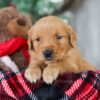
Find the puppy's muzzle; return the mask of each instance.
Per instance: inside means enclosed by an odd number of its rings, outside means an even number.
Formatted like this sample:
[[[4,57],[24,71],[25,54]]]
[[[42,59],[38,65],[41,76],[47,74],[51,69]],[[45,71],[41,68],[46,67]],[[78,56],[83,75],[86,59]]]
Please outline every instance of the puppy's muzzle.
[[[53,50],[49,49],[45,49],[47,50],[43,51],[43,56],[44,54],[45,59],[50,60],[52,59],[53,55]]]

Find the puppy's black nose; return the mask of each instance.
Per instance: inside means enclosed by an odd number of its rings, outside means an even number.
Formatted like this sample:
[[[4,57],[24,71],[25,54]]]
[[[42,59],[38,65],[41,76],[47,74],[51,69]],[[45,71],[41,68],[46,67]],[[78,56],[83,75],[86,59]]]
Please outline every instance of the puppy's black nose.
[[[50,50],[48,49],[43,52],[44,57],[48,59],[51,58],[52,58],[53,50]]]

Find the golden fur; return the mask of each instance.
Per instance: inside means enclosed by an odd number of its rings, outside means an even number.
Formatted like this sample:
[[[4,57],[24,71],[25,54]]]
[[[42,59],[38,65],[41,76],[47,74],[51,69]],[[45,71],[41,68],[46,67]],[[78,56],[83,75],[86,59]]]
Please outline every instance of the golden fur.
[[[60,74],[62,74],[66,72],[78,72],[88,70],[95,70],[95,67],[94,67],[82,58],[78,49],[76,46],[77,35],[76,34],[72,28],[68,25],[63,22],[60,18],[53,16],[48,16],[43,18],[42,18],[38,21],[35,24],[29,31],[29,41],[28,39],[30,57],[30,62],[29,66],[26,70],[25,72],[25,76],[28,80],[32,82],[36,82],[38,80],[42,77],[43,77],[43,80],[48,84],[52,83],[58,76]],[[53,55],[52,60],[48,60],[44,58],[43,53],[44,50],[48,48],[53,50]],[[60,39],[55,38],[59,35],[62,38]]]

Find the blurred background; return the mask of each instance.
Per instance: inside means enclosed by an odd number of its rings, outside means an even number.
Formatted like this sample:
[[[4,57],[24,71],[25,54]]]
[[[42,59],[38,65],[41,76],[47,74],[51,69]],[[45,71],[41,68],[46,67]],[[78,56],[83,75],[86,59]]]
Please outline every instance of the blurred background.
[[[80,49],[81,52],[84,57],[85,58],[93,64],[99,69],[100,69],[100,58],[99,54],[100,50],[100,15],[100,0],[0,0],[0,9],[8,6],[12,6],[19,10],[21,12],[28,14],[32,19],[33,23],[40,18],[47,15],[53,15],[61,17],[65,22],[71,24],[74,28],[76,31],[78,35],[78,40],[77,44]]]

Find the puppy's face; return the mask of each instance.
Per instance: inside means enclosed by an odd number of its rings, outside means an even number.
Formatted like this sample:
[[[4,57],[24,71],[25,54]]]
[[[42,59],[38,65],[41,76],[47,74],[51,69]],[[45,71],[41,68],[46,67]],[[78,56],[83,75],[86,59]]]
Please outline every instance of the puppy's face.
[[[49,16],[50,17],[45,17],[41,19],[30,29],[29,34],[29,48],[30,46],[29,50],[34,51],[36,55],[39,60],[46,61],[54,61],[58,60],[63,59],[63,58],[72,47],[74,47],[76,39],[76,35],[75,34],[71,28],[71,27],[65,24],[62,20],[57,17]]]

